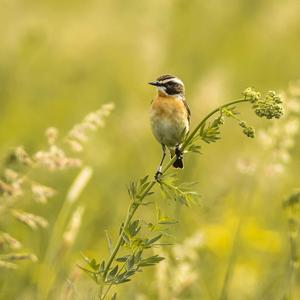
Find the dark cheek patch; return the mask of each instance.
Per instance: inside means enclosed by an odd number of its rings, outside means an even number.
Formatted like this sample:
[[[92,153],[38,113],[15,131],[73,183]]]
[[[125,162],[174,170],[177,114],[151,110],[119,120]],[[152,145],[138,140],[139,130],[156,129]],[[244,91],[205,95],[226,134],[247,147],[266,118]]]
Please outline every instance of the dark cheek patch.
[[[166,92],[167,92],[168,95],[173,95],[179,93],[175,90],[177,89],[171,88],[167,88]]]
[[[169,85],[166,87],[166,91],[169,95],[173,95],[181,93],[182,91],[181,85],[177,84],[172,84],[174,85]]]

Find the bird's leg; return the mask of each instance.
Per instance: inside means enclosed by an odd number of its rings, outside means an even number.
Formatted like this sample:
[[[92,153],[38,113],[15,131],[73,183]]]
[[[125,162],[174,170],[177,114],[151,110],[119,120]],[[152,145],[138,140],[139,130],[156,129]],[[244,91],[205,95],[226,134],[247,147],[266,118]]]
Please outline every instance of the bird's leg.
[[[155,178],[158,182],[159,180],[159,179],[162,174],[162,165],[166,155],[166,147],[163,143],[162,145],[163,155],[160,163],[158,167],[157,171],[155,175]]]
[[[180,149],[180,145],[177,145],[175,150],[175,154],[177,158],[182,159],[182,151]]]

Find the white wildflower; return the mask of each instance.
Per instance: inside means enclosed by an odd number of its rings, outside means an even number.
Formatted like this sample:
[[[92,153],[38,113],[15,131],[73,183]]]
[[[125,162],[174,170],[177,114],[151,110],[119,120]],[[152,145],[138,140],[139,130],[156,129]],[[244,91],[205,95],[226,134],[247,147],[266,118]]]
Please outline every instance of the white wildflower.
[[[169,262],[170,260],[167,253],[163,253],[163,256],[168,258],[157,265],[157,283],[159,298],[160,300],[179,299],[180,294],[185,290],[189,288],[198,278],[197,270],[194,267],[195,263],[199,257],[198,252],[201,248],[203,244],[203,235],[201,232],[197,232],[190,237],[186,238],[183,243],[176,245],[171,248],[170,256],[175,262],[171,264]],[[169,274],[172,274],[172,282],[170,283],[169,278]]]
[[[173,252],[174,255],[176,259],[180,260],[188,258],[191,259],[196,259],[198,255],[197,256],[197,251],[203,244],[203,234],[199,232],[188,238],[181,244],[176,245],[172,248]]]
[[[0,268],[12,269],[14,270],[18,268],[18,266],[16,264],[0,260]]]
[[[80,141],[80,142],[84,142],[88,140],[88,137],[85,129],[83,125],[81,124],[77,125],[75,125],[73,129],[70,131],[68,136],[70,139],[74,139]]]
[[[238,171],[242,174],[249,175],[253,175],[255,172],[257,168],[257,162],[252,159],[245,158],[241,158],[237,160],[237,162],[236,166]]]
[[[45,228],[48,226],[48,222],[45,218],[29,213],[19,210],[15,210],[15,209],[11,211],[12,215],[18,220],[30,227],[31,229],[35,230],[39,228],[39,227],[44,228]]]
[[[172,287],[173,289],[173,293],[176,295],[180,294],[181,292],[196,281],[198,277],[198,275],[195,270],[192,269],[192,265],[189,263],[182,263],[178,265],[175,275],[172,279],[173,281]]]
[[[13,193],[13,187],[0,179],[0,194],[8,195],[12,195]]]
[[[6,179],[6,180],[11,182],[17,180],[19,176],[19,174],[13,170],[8,168],[7,167],[4,171],[4,176]]]
[[[293,119],[288,120],[284,126],[285,133],[288,135],[292,135],[292,136],[296,134],[297,132],[298,134],[299,128],[299,120],[295,118],[291,118]]]
[[[20,146],[15,149],[15,156],[17,159],[19,161],[24,164],[28,166],[32,166],[33,164],[33,162],[31,158],[27,152],[25,150],[23,146]]]
[[[71,158],[67,157],[65,153],[62,149],[55,145],[51,145],[49,151],[40,151],[35,154],[34,157],[37,163],[41,166],[46,168],[50,170],[62,170],[66,168],[74,167],[78,167],[81,166],[81,160],[76,158]]]
[[[108,116],[113,108],[114,108],[114,104],[105,104],[98,110],[94,112],[90,113],[85,117],[81,123],[75,125],[69,132],[65,140],[70,147],[72,151],[77,152],[82,151],[82,143],[86,142],[89,138],[89,134],[91,131],[95,131],[99,128],[105,126],[104,118]]]
[[[19,179],[11,183],[11,186],[13,190],[12,192],[12,196],[14,197],[18,197],[23,195],[23,190],[22,185],[24,181],[23,179]]]
[[[47,200],[55,195],[56,191],[55,190],[51,188],[37,183],[33,183],[31,187],[32,192],[35,200],[38,202],[43,203],[47,203]]]
[[[57,128],[53,127],[50,127],[46,129],[45,133],[48,143],[51,145],[55,143],[58,137],[58,133],[59,133]]]
[[[266,148],[270,148],[274,143],[274,138],[265,130],[259,130],[257,134],[258,140],[260,141],[261,145],[265,147]]]
[[[280,160],[284,163],[288,163],[290,161],[291,157],[288,151],[287,151],[283,149],[280,152],[279,150],[277,155],[279,160]]]
[[[83,151],[83,147],[81,143],[76,140],[75,140],[68,138],[67,140],[66,138],[66,143],[70,146],[71,150],[75,152],[81,152]]]
[[[8,246],[11,250],[12,249],[16,250],[21,248],[22,246],[22,244],[16,239],[9,234],[5,232],[4,233],[0,233],[0,249],[4,245]]]
[[[285,168],[283,164],[279,163],[272,163],[274,164],[269,164],[265,166],[265,174],[268,176],[274,176],[279,175],[283,173]]]
[[[286,111],[292,113],[300,113],[300,101],[296,98],[292,98],[291,100],[290,98],[288,102],[287,100],[285,107],[286,107]]]

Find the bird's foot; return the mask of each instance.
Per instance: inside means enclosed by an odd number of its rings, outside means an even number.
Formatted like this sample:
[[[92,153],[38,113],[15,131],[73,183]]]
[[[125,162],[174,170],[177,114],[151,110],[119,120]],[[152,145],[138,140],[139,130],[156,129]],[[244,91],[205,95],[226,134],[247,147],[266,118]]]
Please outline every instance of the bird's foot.
[[[160,182],[160,177],[161,177],[163,173],[162,172],[162,167],[160,166],[157,171],[154,177],[157,182]]]
[[[176,157],[178,158],[182,158],[182,151],[178,148],[180,147],[176,147],[175,152]]]

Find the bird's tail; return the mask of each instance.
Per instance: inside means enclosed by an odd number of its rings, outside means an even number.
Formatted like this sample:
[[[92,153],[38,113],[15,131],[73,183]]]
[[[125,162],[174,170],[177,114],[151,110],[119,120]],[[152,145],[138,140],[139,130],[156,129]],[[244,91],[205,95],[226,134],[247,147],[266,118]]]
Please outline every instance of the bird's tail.
[[[178,168],[182,169],[183,167],[183,156],[181,151],[177,148],[175,150],[176,159],[174,163],[173,162],[173,166],[174,168]]]
[[[184,169],[183,168],[183,161],[182,157],[180,158],[177,157],[175,162],[173,163],[173,167],[176,168]]]

